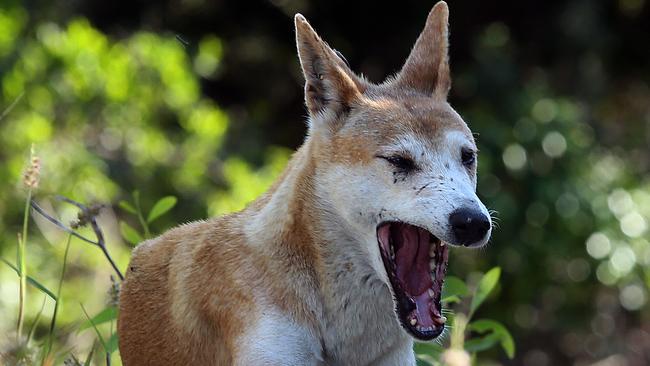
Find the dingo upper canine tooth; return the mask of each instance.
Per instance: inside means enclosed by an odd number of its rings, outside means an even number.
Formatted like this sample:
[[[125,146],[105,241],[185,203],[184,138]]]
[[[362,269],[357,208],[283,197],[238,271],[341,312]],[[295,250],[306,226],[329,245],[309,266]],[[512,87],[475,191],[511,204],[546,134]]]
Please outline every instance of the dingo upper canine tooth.
[[[307,138],[270,190],[240,212],[182,225],[136,247],[121,292],[118,324],[119,346],[124,365],[301,365],[334,364],[367,365],[382,360],[385,365],[415,365],[412,339],[431,340],[444,330],[446,319],[441,313],[440,297],[451,244],[476,247],[486,244],[492,231],[488,211],[476,195],[476,145],[471,131],[446,100],[451,83],[448,60],[448,7],[441,1],[429,12],[425,26],[400,72],[378,85],[356,75],[342,58],[320,38],[302,15],[295,15],[296,43],[305,82],[304,88],[309,130]]]

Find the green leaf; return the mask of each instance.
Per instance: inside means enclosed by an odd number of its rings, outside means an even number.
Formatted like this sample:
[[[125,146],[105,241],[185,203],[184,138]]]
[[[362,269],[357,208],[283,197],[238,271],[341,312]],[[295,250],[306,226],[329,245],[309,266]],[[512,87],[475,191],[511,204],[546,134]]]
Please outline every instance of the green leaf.
[[[439,364],[436,362],[436,358],[429,355],[423,354],[416,354],[416,366],[435,366]]]
[[[107,345],[97,327],[93,322],[93,321],[89,316],[84,306],[80,302],[80,305],[84,314],[90,323],[92,327],[95,331],[102,346],[107,353],[108,351]]]
[[[441,354],[444,350],[444,348],[438,344],[434,343],[424,342],[415,342],[414,345],[414,351],[419,355],[424,354],[433,355],[437,355]]]
[[[127,201],[123,201],[125,200],[121,201],[118,204],[121,209],[135,215],[137,212],[136,208]]]
[[[477,320],[469,324],[468,329],[481,333],[491,332],[490,335],[494,335],[498,341],[499,341],[507,356],[511,359],[514,357],[515,351],[515,344],[513,338],[505,326],[498,322],[493,320],[485,319]]]
[[[34,334],[34,332],[42,315],[46,301],[47,297],[44,297],[43,300],[42,305],[37,315],[32,324],[28,333],[27,343],[29,344],[33,338]]]
[[[177,198],[173,196],[167,196],[160,199],[154,206],[149,213],[147,220],[148,224],[152,222],[167,212],[175,206],[177,202]]]
[[[468,289],[466,285],[462,280],[457,277],[451,276],[447,276],[445,279],[442,291],[441,297],[443,302],[460,302],[460,299],[468,294]]]
[[[436,365],[435,360],[439,358],[441,353],[445,350],[439,344],[433,343],[416,342],[414,345],[414,350],[416,354],[417,362],[416,364],[426,366]]]
[[[477,286],[471,303],[470,310],[470,317],[483,302],[494,288],[498,282],[500,275],[500,271],[501,271],[499,267],[495,267],[490,270],[482,277]]]
[[[124,239],[129,242],[135,245],[143,241],[143,239],[141,235],[135,229],[125,222],[121,221],[120,224],[120,231]]]
[[[459,303],[462,301],[461,298],[455,295],[451,295],[441,299],[441,302],[448,304],[455,303]]]
[[[117,318],[118,311],[115,306],[109,306],[96,315],[91,319],[85,322],[80,326],[78,330],[79,332],[89,328],[95,326],[108,322]]]
[[[483,351],[489,349],[493,347],[499,343],[499,337],[495,334],[491,333],[481,337],[470,339],[465,342],[464,347],[467,352],[472,353]]]
[[[107,343],[107,351],[110,355],[118,349],[118,335],[116,332],[112,334]]]
[[[36,280],[30,276],[28,274],[27,278],[27,282],[31,285],[35,287],[45,294],[49,296],[51,298],[56,301],[57,299],[53,292],[52,292],[43,285]],[[10,267],[11,268],[20,276],[20,270],[15,266],[5,259],[4,258],[0,258],[0,260]]]

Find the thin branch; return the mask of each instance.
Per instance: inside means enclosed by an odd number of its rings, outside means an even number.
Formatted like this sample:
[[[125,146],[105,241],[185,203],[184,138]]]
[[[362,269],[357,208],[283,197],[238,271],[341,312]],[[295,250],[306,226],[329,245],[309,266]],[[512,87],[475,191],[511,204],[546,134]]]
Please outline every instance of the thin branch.
[[[120,280],[124,280],[124,276],[118,268],[116,264],[108,252],[106,247],[104,243],[104,239],[103,234],[96,221],[95,217],[93,216],[90,222],[93,229],[98,238],[99,245],[105,256],[117,274]]]
[[[102,251],[104,255],[120,279],[124,281],[124,277],[106,248],[103,232],[96,221],[96,217],[99,215],[99,211],[105,206],[101,205],[93,205],[89,207],[71,199],[61,196],[56,196],[57,200],[65,202],[73,205],[80,209],[80,211],[77,216],[77,221],[72,223],[70,228],[44,211],[38,204],[32,200],[31,205],[34,210],[61,229],[66,232],[88,243],[98,246]],[[74,228],[90,225],[98,241],[93,241],[77,233]]]
[[[31,202],[31,206],[35,211],[62,230],[87,243],[99,246],[99,243],[91,240],[79,234],[72,229],[67,227],[63,223],[46,213],[36,202],[32,200]]]
[[[56,198],[57,200],[69,203],[77,207],[81,210],[87,210],[87,207],[84,205],[78,202],[63,196],[59,195],[57,195]]]

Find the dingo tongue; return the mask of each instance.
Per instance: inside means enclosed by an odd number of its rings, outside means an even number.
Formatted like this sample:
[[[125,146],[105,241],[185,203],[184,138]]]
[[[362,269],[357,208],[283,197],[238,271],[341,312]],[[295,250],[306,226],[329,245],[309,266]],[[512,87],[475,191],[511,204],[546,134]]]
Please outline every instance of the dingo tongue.
[[[430,339],[438,335],[442,331],[446,319],[442,316],[440,303],[441,291],[447,264],[448,254],[448,248],[438,239],[426,230],[409,224],[397,222],[390,222],[379,226],[377,234],[383,259],[396,297],[398,314],[404,327],[421,339]]]
[[[394,231],[395,235],[402,237],[393,238],[395,245],[395,255],[396,273],[398,278],[402,284],[403,288],[409,295],[414,296],[422,294],[433,285],[430,274],[429,257],[429,248],[430,234],[425,230],[409,225],[401,225],[399,230]]]

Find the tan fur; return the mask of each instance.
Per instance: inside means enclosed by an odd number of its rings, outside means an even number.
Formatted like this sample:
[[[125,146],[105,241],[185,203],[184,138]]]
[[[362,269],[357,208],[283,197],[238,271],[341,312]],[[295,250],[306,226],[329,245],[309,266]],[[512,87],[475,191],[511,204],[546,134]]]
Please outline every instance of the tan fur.
[[[392,298],[381,269],[377,269],[376,243],[360,244],[375,240],[374,233],[360,233],[360,227],[374,228],[381,211],[357,212],[354,206],[347,212],[339,207],[346,204],[344,182],[332,182],[338,171],[371,171],[377,183],[395,190],[390,174],[376,156],[402,138],[413,136],[426,151],[442,151],[447,133],[457,131],[473,146],[472,134],[460,117],[445,101],[449,85],[447,57],[447,5],[441,1],[431,10],[424,29],[400,74],[381,85],[374,85],[355,75],[320,38],[302,16],[296,15],[296,37],[301,64],[306,78],[305,97],[310,116],[310,133],[304,144],[291,159],[285,171],[269,191],[241,212],[180,226],[135,248],[122,288],[118,326],[120,351],[125,365],[229,365],[267,364],[271,365],[328,364],[414,364],[411,338],[402,331],[393,312]]]

